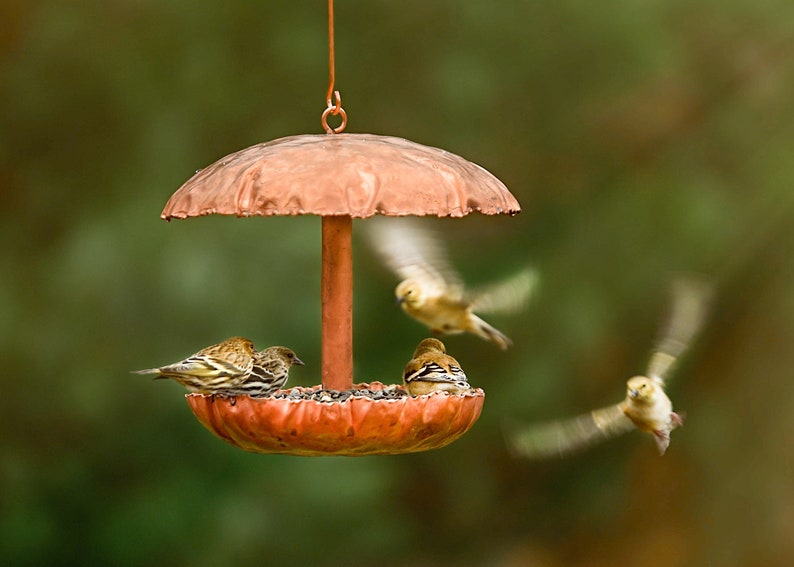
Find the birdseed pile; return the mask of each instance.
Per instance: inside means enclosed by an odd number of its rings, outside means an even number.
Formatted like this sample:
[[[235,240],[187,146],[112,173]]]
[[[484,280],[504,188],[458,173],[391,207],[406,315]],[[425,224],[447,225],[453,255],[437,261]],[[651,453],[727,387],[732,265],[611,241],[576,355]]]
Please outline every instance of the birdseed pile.
[[[278,391],[271,396],[272,398],[294,400],[311,400],[321,402],[343,402],[352,397],[367,398],[374,400],[392,400],[401,399],[408,396],[407,392],[402,388],[395,386],[390,386],[382,389],[372,389],[366,388],[341,390],[343,391],[322,389],[314,390],[308,390],[297,388]]]

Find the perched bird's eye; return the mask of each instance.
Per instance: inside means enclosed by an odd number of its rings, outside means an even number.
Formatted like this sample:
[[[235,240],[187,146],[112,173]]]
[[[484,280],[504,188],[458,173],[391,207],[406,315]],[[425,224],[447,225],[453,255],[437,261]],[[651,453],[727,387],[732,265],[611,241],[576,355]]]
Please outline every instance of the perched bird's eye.
[[[294,356],[294,354],[292,353],[288,353],[287,356],[289,358],[293,358]]]

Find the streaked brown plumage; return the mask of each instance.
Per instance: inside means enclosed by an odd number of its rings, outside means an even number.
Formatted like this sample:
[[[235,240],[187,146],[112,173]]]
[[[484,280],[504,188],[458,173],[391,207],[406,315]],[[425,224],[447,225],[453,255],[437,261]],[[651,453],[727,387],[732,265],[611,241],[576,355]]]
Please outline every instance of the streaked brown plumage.
[[[457,360],[446,354],[444,343],[434,338],[426,338],[419,343],[412,358],[405,367],[403,378],[406,389],[412,396],[418,396],[438,391],[443,391],[455,394],[464,393],[471,390],[466,376]]]
[[[674,281],[673,286],[673,303],[669,320],[662,333],[649,362],[647,376],[634,376],[627,381],[625,399],[618,404],[598,409],[568,420],[557,420],[530,426],[513,427],[507,433],[507,442],[515,455],[532,458],[566,455],[635,428],[653,434],[660,456],[665,453],[669,445],[671,431],[684,423],[680,415],[673,411],[673,405],[665,390],[666,381],[676,363],[697,335],[706,317],[707,308],[711,295],[711,285],[696,277],[691,276]]]
[[[513,343],[508,337],[476,315],[474,311],[511,313],[524,308],[537,279],[536,274],[528,268],[500,282],[475,291],[467,291],[460,277],[450,266],[440,240],[431,233],[420,228],[416,222],[405,219],[385,219],[370,223],[370,235],[374,246],[385,262],[401,280],[395,291],[398,303],[407,314],[430,328],[433,333],[454,334],[469,332],[494,343],[502,349],[506,349]]]
[[[242,382],[236,386],[222,389],[215,394],[231,398],[244,395],[252,397],[262,397],[271,395],[283,387],[287,381],[291,365],[304,365],[303,361],[299,359],[291,349],[281,346],[273,346],[253,354],[253,365],[249,376]]]
[[[244,382],[251,372],[254,362],[254,346],[252,341],[243,337],[233,337],[222,342],[205,348],[179,362],[162,367],[133,371],[138,374],[156,374],[155,379],[170,378],[186,387],[189,391],[210,394],[216,393],[223,389],[235,387]]]

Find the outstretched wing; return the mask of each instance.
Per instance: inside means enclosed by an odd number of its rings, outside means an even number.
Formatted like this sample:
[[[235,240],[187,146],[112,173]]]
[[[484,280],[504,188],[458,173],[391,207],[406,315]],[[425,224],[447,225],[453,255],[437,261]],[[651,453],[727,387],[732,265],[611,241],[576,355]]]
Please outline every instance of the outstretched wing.
[[[384,219],[371,219],[368,225],[368,236],[373,247],[388,267],[402,280],[411,279],[417,281],[429,293],[445,293],[451,297],[462,296],[463,285],[459,275],[451,266],[440,238],[434,233],[419,226],[417,222],[409,219]]]
[[[662,328],[649,362],[647,371],[647,375],[664,386],[675,364],[694,340],[705,321],[713,291],[711,284],[703,278],[690,274],[680,276],[674,280],[671,287],[672,299],[669,317]]]
[[[470,293],[472,309],[477,312],[490,313],[513,313],[523,310],[526,306],[532,293],[536,288],[538,281],[538,273],[530,268],[525,268],[517,273],[502,280],[473,291]]]
[[[624,415],[620,403],[612,406],[597,409],[570,419],[551,421],[533,425],[506,425],[506,438],[508,447],[515,456],[536,459],[566,456],[631,430],[634,426],[630,419]]]

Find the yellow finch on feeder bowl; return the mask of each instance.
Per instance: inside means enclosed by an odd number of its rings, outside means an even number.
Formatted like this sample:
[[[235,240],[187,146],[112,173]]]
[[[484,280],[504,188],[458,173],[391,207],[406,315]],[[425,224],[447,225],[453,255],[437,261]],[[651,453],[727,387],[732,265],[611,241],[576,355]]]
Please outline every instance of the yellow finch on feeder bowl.
[[[395,291],[398,303],[407,314],[428,327],[435,334],[456,334],[468,332],[494,343],[503,350],[512,345],[512,341],[504,334],[476,315],[474,311],[497,313],[514,312],[524,308],[537,279],[535,272],[527,268],[504,280],[478,290],[466,290],[460,276],[450,265],[440,240],[432,233],[422,229],[414,222],[404,219],[384,219],[370,223],[370,234],[373,246],[386,264],[401,280]]]
[[[634,376],[628,380],[626,398],[618,404],[598,409],[571,419],[548,422],[526,427],[520,426],[507,432],[508,444],[515,455],[532,458],[543,458],[551,456],[563,456],[635,428],[653,435],[660,455],[664,454],[670,444],[670,432],[683,424],[682,417],[673,411],[673,405],[665,390],[666,381],[676,362],[688,347],[699,331],[705,318],[712,288],[704,281],[692,278],[675,280],[673,287],[673,305],[668,323],[664,329],[650,359],[646,376]]]
[[[403,378],[406,389],[412,396],[419,396],[437,391],[443,391],[455,394],[465,393],[471,390],[466,376],[456,359],[446,354],[445,345],[436,338],[426,338],[420,342],[415,351],[412,358],[405,367]]]

